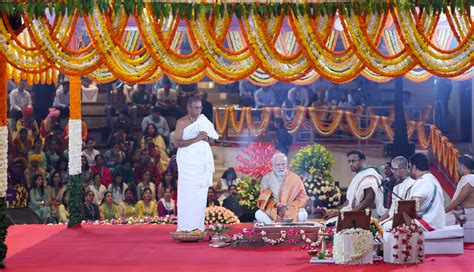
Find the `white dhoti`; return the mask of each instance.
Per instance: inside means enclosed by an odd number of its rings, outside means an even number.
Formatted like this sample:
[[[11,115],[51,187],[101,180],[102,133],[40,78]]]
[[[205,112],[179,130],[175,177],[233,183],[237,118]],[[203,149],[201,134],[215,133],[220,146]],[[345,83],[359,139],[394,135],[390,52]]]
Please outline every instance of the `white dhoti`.
[[[267,224],[271,224],[275,223],[265,212],[259,209],[260,210],[257,210],[255,214],[255,219],[258,221],[256,222]],[[308,214],[304,208],[300,208],[297,215],[297,222],[304,222],[307,220],[308,216]]]
[[[466,221],[462,224],[464,224],[468,222],[474,222],[474,208],[467,208],[460,212],[454,211],[446,213],[446,225],[457,225],[461,223],[463,223],[459,221]]]
[[[198,186],[191,184],[182,184],[180,179],[180,183],[178,187],[178,200],[177,204],[178,212],[178,226],[177,231],[181,231],[185,230],[190,231],[197,229],[204,230],[205,228],[204,224],[208,187]]]
[[[214,163],[212,151],[208,143],[204,141],[200,141],[185,147],[179,148],[177,153],[178,175],[178,224],[177,231],[191,231],[196,229],[205,230],[204,224],[207,195],[209,187],[212,186],[212,181],[214,170]],[[212,124],[202,113],[195,122],[184,128],[182,139],[187,140],[195,138],[201,130],[207,132],[208,136],[214,139],[219,138]]]

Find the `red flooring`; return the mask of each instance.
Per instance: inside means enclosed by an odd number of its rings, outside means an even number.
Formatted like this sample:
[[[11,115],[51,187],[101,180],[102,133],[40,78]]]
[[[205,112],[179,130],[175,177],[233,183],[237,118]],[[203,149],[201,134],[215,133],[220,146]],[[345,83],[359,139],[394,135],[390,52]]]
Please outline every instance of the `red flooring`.
[[[196,243],[174,243],[168,234],[176,228],[172,225],[153,225],[93,226],[89,225],[74,229],[68,229],[64,226],[24,225],[16,225],[9,228],[7,243],[9,248],[6,262],[7,268],[3,271],[105,271],[237,271],[241,272],[250,271],[382,271],[400,271],[404,270],[421,271],[473,271],[471,262],[474,258],[474,244],[467,245],[464,255],[444,256],[428,256],[425,263],[418,265],[402,266],[382,264],[359,266],[315,265],[309,264],[309,257],[305,251],[299,251],[289,246],[239,247],[229,248],[210,248],[206,242]],[[235,232],[240,229],[242,225],[234,228]]]

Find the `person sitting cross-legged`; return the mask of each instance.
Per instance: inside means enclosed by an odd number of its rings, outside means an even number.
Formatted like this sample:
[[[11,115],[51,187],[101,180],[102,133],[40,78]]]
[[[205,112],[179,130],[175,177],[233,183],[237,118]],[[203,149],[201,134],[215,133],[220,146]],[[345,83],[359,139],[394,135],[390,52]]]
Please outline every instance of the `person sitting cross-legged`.
[[[302,181],[300,177],[288,169],[288,165],[287,156],[281,153],[276,153],[272,159],[272,165],[273,171],[263,177],[261,185],[260,195],[258,201],[259,210],[255,214],[256,221],[269,224],[289,219],[293,221],[303,222],[307,219],[308,215],[304,207],[307,201],[307,195]]]

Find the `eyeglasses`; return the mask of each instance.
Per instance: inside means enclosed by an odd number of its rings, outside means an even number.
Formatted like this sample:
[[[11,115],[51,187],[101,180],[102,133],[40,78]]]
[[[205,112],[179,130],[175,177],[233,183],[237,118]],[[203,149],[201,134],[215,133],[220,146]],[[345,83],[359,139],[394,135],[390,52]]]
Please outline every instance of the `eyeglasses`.
[[[348,164],[352,164],[357,162],[361,160],[359,159],[350,159],[352,160],[347,160]]]
[[[203,107],[202,106],[196,107],[194,106],[191,108],[196,109],[202,109]]]

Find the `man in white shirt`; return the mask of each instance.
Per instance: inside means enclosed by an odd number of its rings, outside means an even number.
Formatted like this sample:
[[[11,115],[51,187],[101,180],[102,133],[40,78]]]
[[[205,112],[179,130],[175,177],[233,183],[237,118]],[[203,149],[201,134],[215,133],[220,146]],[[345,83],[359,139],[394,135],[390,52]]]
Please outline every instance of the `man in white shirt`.
[[[27,82],[25,81],[20,81],[17,88],[12,91],[9,96],[10,100],[10,112],[13,120],[12,121],[12,128],[16,129],[16,123],[22,116],[21,112],[24,108],[31,107],[32,105],[31,96],[29,92],[25,90],[26,85],[27,87]]]
[[[163,87],[157,90],[156,94],[157,98],[156,106],[159,107],[163,116],[168,116],[179,117],[179,111],[177,106],[178,104],[178,100],[177,91],[171,88],[171,83],[168,77],[164,76],[162,80]]]
[[[417,200],[419,207],[417,211],[418,216],[417,223],[422,226],[424,230],[430,231],[443,228],[446,224],[446,216],[444,208],[444,198],[443,191],[437,179],[429,171],[429,163],[427,157],[421,153],[416,153],[410,157],[410,175],[415,181],[411,189],[408,199]]]
[[[55,98],[53,103],[53,107],[58,108],[61,112],[61,117],[65,117],[69,115],[70,100],[70,92],[69,94],[70,88],[70,82],[68,81],[63,81],[60,87],[57,89]]]
[[[410,193],[414,183],[416,181],[410,177],[408,171],[408,161],[404,156],[399,156],[391,160],[391,171],[393,172],[394,176],[397,180],[397,184],[394,186],[393,191],[392,199],[392,203],[389,210],[379,220],[379,222],[387,222],[386,219],[393,219],[395,204],[397,202],[400,200],[406,200]],[[390,195],[392,192],[389,192]]]
[[[267,107],[271,107],[276,106],[276,98],[274,93],[270,86],[264,86],[257,90],[254,95],[255,99],[255,106],[258,108]]]
[[[154,107],[151,112],[150,115],[145,117],[142,122],[142,130],[145,134],[148,124],[154,124],[156,127],[158,133],[167,139],[168,139],[170,133],[168,124],[165,118],[160,115],[160,110],[158,107]]]

